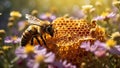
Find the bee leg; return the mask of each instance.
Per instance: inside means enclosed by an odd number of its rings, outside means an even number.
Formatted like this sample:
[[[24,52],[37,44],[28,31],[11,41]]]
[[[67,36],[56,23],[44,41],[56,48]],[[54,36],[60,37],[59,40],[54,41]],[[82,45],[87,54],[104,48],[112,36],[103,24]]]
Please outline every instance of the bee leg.
[[[41,34],[40,35],[40,36],[45,46],[48,48],[48,46],[47,46],[45,41]]]
[[[31,40],[31,45],[33,45],[34,37],[34,35]]]
[[[36,35],[35,38],[40,46],[41,45],[42,45]]]

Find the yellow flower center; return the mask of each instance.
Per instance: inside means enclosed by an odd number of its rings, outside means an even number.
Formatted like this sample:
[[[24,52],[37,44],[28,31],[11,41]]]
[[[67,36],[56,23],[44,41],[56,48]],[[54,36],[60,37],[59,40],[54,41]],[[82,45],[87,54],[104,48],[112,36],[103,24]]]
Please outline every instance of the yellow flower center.
[[[4,53],[1,49],[0,52],[0,54],[3,54]]]
[[[12,38],[14,41],[17,40],[17,36],[13,36]]]
[[[27,54],[35,52],[34,51],[34,46],[30,45],[31,44],[27,44],[25,48],[25,51]]]
[[[49,17],[51,16],[51,13],[46,13],[46,16]]]
[[[114,39],[109,39],[108,41],[107,39],[106,45],[107,43],[107,47],[114,47],[116,45],[116,41],[112,40]]]
[[[39,55],[35,57],[35,61],[39,63],[39,62],[43,62],[43,61],[45,57],[43,55]]]
[[[11,46],[6,46],[6,45],[2,47],[3,50],[7,50],[11,48]]]
[[[103,12],[101,15],[101,16],[105,17],[110,13],[106,12]]]
[[[10,16],[15,17],[21,17],[22,16],[20,12],[16,11],[12,11],[10,14]]]

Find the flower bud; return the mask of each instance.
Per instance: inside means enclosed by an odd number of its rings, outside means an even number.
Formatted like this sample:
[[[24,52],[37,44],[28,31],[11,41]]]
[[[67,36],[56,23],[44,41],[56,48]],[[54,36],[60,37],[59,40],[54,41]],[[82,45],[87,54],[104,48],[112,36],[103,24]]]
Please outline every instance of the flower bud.
[[[120,7],[120,1],[113,1],[113,3],[112,4],[116,7]]]
[[[2,29],[0,31],[0,36],[4,36],[6,32],[4,31],[6,30]]]
[[[10,14],[11,17],[19,18],[22,17],[21,13],[17,11],[12,11]]]
[[[13,22],[8,22],[7,26],[10,28],[13,27]]]
[[[37,10],[33,10],[31,13],[31,15],[36,16],[38,15],[38,11]]]
[[[98,1],[94,4],[98,7],[101,7],[102,5],[102,3]]]
[[[14,22],[15,18],[14,17],[10,17],[9,20],[9,22]]]
[[[85,14],[89,12],[90,12],[90,10],[94,7],[91,5],[85,5],[81,7],[83,8],[82,9]]]

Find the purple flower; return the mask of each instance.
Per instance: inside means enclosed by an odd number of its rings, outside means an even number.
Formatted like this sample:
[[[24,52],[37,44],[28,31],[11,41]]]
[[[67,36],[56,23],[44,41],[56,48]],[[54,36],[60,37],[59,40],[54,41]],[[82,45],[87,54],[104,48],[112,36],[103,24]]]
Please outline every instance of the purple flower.
[[[120,45],[117,45],[109,49],[109,51],[110,53],[120,55]]]
[[[67,63],[67,61],[66,60],[62,61],[59,62],[63,62],[62,63],[64,67],[65,68],[76,68],[76,66],[71,64],[72,63]]]
[[[97,20],[95,21],[99,20],[103,20],[105,18],[102,16],[98,16],[96,17],[92,20]]]
[[[98,50],[106,50],[106,44],[101,42],[97,40],[98,41],[95,41],[94,45],[91,45],[90,50],[92,52],[94,52]]]
[[[73,8],[72,15],[73,17],[78,18],[79,18],[79,19],[84,17],[85,15],[79,8],[79,6],[74,6]]]
[[[110,13],[104,13],[100,16],[95,17],[93,20],[97,20],[95,21],[100,20],[104,20],[112,18],[114,18],[116,14],[112,12]]]
[[[44,20],[47,21],[45,20],[52,22],[55,18],[56,20],[56,16],[54,14],[50,13],[44,13],[46,14],[41,14],[39,18],[42,20]]]
[[[90,51],[90,42],[83,42],[80,46],[80,48],[84,48],[86,51]]]
[[[20,42],[21,40],[22,39],[16,36],[7,36],[4,41],[4,42],[9,44],[10,43],[15,43],[15,44]]]
[[[55,58],[55,54],[54,54],[51,52],[47,53],[47,50],[45,48],[40,50],[35,51],[36,55],[37,56],[34,56],[39,58],[39,56],[43,56],[44,58],[44,60],[43,61],[47,63],[49,63],[53,62]]]
[[[23,59],[27,58],[28,55],[25,53],[25,48],[20,46],[21,47],[18,47],[15,51],[16,56],[20,58],[24,58]]]
[[[67,60],[62,61],[62,60],[59,61],[51,63],[53,64],[48,65],[48,68],[76,68],[76,66],[71,64],[72,63],[68,63]]]
[[[54,62],[55,56],[52,52],[48,53],[47,54],[46,49],[43,49],[35,52],[36,56],[35,54],[34,59],[29,59],[27,63],[27,66],[30,68],[39,68],[41,63],[44,63],[42,62],[46,63],[50,63]]]
[[[106,44],[101,42],[97,40],[98,41],[95,41],[93,45],[90,45],[90,42],[83,42],[80,47],[81,48],[83,48],[87,51],[89,51],[93,53],[97,56],[100,57],[106,54],[107,48],[106,49]]]
[[[47,50],[46,49],[39,46],[35,46],[32,50],[32,46],[25,47],[21,47],[21,46],[17,48],[15,52],[16,56],[20,59],[22,60],[22,59],[26,60],[26,66],[29,68],[38,68],[42,65],[39,64],[44,63],[50,63],[54,62],[55,58],[55,54],[54,54],[51,52],[47,53]],[[27,48],[27,52],[26,50]]]
[[[101,57],[105,55],[107,51],[106,44],[101,42],[97,40],[97,42],[96,40],[93,46],[92,44],[90,51],[91,49],[91,53],[92,51],[97,57]]]
[[[28,22],[26,21],[19,21],[18,24],[18,30],[21,31],[25,29],[28,24]]]
[[[110,18],[114,18],[116,14],[112,12],[113,13],[108,14],[107,17]]]

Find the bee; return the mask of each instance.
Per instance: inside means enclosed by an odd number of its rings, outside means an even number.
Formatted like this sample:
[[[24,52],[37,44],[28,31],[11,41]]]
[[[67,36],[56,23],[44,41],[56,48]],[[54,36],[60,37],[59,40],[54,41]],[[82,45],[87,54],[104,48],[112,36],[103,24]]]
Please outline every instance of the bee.
[[[52,24],[50,22],[46,21],[42,21],[34,16],[27,14],[26,13],[26,18],[27,18],[30,25],[28,27],[25,31],[24,33],[23,31],[21,42],[21,46],[27,46],[25,45],[29,43],[30,40],[31,44],[32,45],[33,45],[33,41],[35,38],[40,45],[41,45],[41,43],[38,37],[40,37],[42,41],[46,48],[47,46],[45,41],[46,35],[47,34],[48,34],[52,37],[53,37],[54,29],[53,31]]]

